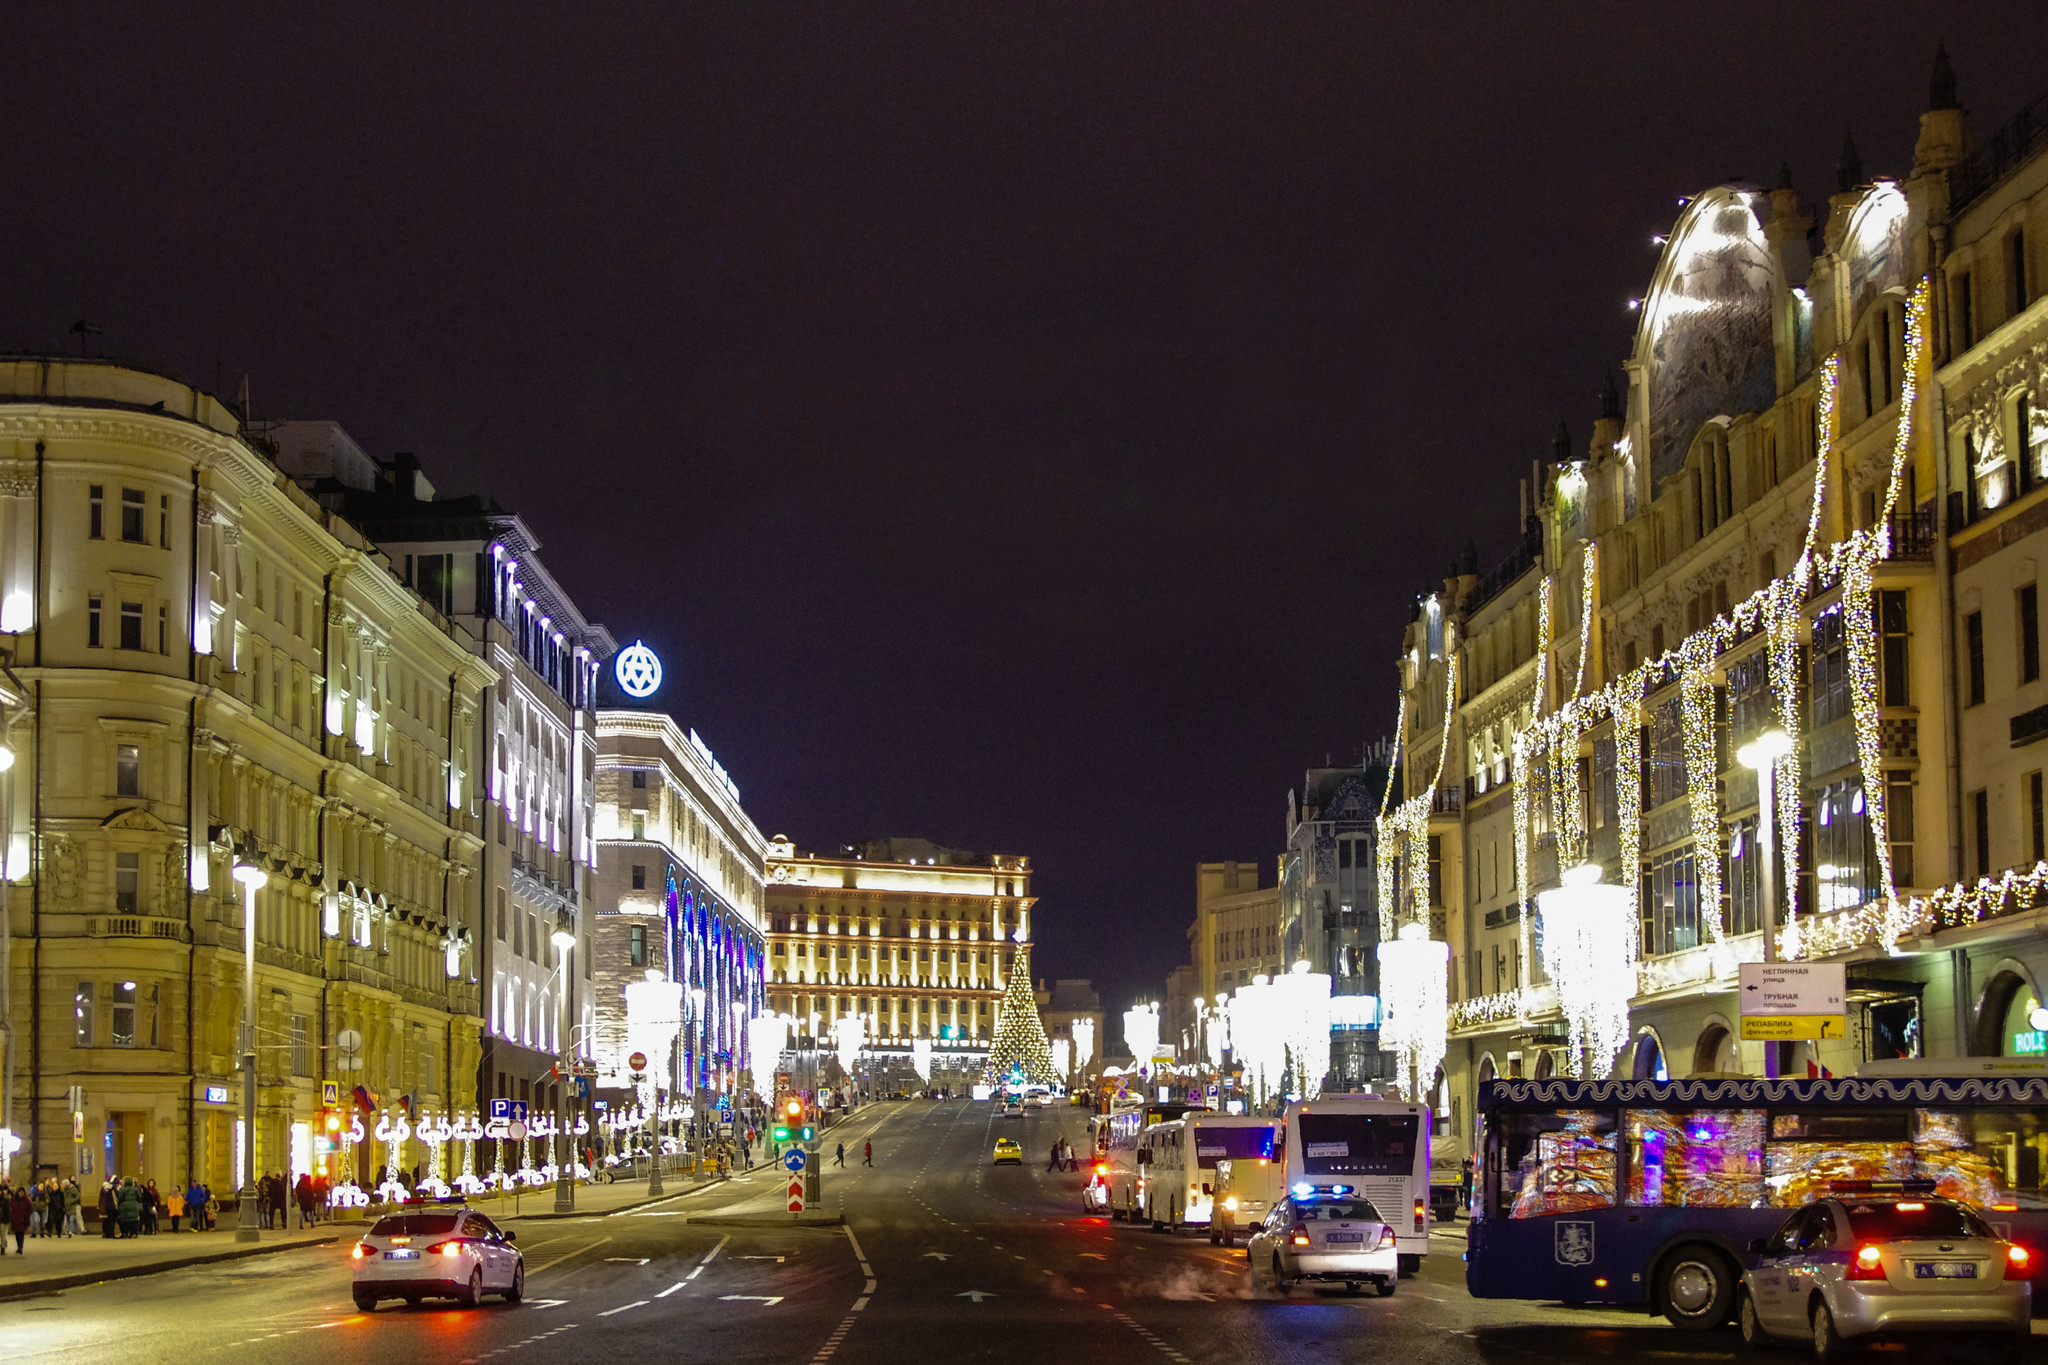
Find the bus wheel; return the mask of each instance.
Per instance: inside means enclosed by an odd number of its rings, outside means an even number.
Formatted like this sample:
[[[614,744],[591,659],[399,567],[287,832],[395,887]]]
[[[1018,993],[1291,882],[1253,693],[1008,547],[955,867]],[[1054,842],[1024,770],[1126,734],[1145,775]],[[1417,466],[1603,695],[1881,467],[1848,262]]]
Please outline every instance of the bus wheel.
[[[1421,1258],[1420,1254],[1400,1254],[1397,1258],[1398,1275],[1405,1277],[1412,1277],[1420,1270]]]
[[[1724,1254],[1710,1246],[1692,1244],[1678,1248],[1664,1261],[1656,1280],[1657,1303],[1667,1320],[1681,1330],[1699,1331],[1717,1328],[1728,1320],[1733,1304],[1738,1275]]]

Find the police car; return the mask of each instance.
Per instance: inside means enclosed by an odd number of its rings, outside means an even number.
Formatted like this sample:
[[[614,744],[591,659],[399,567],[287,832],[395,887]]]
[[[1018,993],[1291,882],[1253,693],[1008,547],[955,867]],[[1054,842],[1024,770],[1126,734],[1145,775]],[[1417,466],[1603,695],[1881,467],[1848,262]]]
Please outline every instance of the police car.
[[[351,1250],[353,1300],[360,1311],[371,1312],[382,1299],[401,1299],[412,1305],[428,1298],[454,1299],[462,1307],[476,1308],[486,1294],[500,1294],[506,1303],[516,1303],[523,1297],[525,1274],[522,1254],[513,1246],[515,1233],[501,1230],[484,1214],[458,1205],[422,1205],[381,1217]]]

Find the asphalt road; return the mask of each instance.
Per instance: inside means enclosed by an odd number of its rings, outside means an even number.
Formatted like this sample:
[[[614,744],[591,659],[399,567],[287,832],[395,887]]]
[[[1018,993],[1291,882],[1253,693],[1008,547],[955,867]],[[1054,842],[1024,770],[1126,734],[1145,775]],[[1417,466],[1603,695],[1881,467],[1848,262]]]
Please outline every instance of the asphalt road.
[[[598,1365],[623,1357],[748,1362],[1046,1361],[1054,1365],[1395,1360],[1405,1362],[1653,1361],[1733,1359],[1743,1354],[1732,1331],[1687,1336],[1641,1314],[1469,1299],[1462,1288],[1461,1238],[1441,1233],[1423,1271],[1387,1300],[1300,1289],[1285,1297],[1248,1288],[1241,1253],[1079,1214],[1080,1176],[1046,1173],[1043,1154],[1062,1130],[1079,1145],[1085,1123],[1079,1111],[1059,1108],[999,1121],[988,1104],[911,1102],[872,1106],[827,1136],[826,1204],[844,1211],[846,1227],[722,1226],[691,1223],[692,1215],[731,1213],[771,1198],[780,1170],[607,1218],[509,1220],[529,1265],[527,1302],[469,1310],[391,1305],[363,1315],[350,1303],[347,1244],[116,1282],[0,1304],[0,1352],[8,1362],[176,1362],[180,1365],[298,1365],[308,1359],[405,1365],[532,1365],[556,1361]],[[996,1136],[1017,1136],[1028,1155],[1024,1167],[989,1165]],[[860,1167],[860,1142],[873,1136],[877,1166]],[[843,1140],[850,1167],[831,1168],[829,1147]]]

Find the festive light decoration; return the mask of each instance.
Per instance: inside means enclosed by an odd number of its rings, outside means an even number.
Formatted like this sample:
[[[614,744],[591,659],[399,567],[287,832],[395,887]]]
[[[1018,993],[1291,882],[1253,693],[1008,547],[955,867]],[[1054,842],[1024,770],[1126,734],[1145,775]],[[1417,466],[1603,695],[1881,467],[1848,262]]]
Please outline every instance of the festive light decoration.
[[[1718,750],[1713,729],[1715,716],[1713,636],[1704,632],[1687,640],[1681,654],[1680,717],[1700,916],[1707,931],[1707,941],[1718,946],[1723,943],[1722,892],[1722,851],[1718,773]]]
[[[911,1048],[911,1065],[919,1078],[929,1084],[931,1077],[933,1049],[931,1040],[925,1036],[912,1039]]]
[[[835,1048],[835,1054],[841,1069],[847,1076],[852,1076],[860,1053],[867,1043],[866,1016],[849,1012],[833,1021],[832,1032]]]
[[[1160,1017],[1158,1004],[1138,1004],[1123,1013],[1125,1043],[1133,1058],[1134,1069],[1144,1070],[1152,1067],[1160,1039]]]
[[[1053,1069],[1063,1080],[1071,1073],[1071,1059],[1072,1051],[1070,1039],[1065,1038],[1050,1039],[1049,1049]]]
[[[1075,1047],[1075,1064],[1077,1070],[1085,1072],[1094,1056],[1095,1030],[1094,1020],[1087,1018],[1076,1018],[1071,1024],[1070,1031]]]
[[[1593,1062],[1593,1075],[1604,1074],[1629,1035],[1629,1002],[1636,989],[1627,946],[1635,936],[1632,900],[1625,888],[1599,884],[1600,867],[1588,863],[1565,874],[1564,884],[1537,897],[1543,924],[1543,953],[1545,969],[1556,984],[1564,1013],[1571,1027],[1573,1075],[1582,1056]]]
[[[1593,541],[1587,541],[1582,552],[1581,579],[1581,599],[1579,619],[1579,653],[1570,700],[1576,700],[1582,692],[1585,680],[1594,613],[1597,578],[1597,546]]]
[[[1330,1066],[1331,979],[1327,974],[1311,972],[1307,961],[1296,962],[1292,971],[1274,979],[1294,1082],[1293,1098],[1310,1101],[1318,1096]]]
[[[1062,1078],[1053,1069],[1049,1046],[1037,1005],[1030,975],[1029,944],[1017,940],[1004,994],[998,1005],[994,1033],[984,1074],[985,1083],[998,1084],[1020,1070],[1027,1080],[1051,1085]]]
[[[1239,987],[1227,1004],[1233,1055],[1240,1068],[1243,1081],[1256,1104],[1266,1104],[1278,1096],[1285,1065],[1286,1035],[1281,1019],[1277,992],[1267,976],[1259,973],[1249,984]]]
[[[778,1014],[764,1014],[750,1020],[747,1027],[748,1039],[749,1073],[753,1091],[764,1102],[773,1100],[774,1075],[779,1057],[788,1044],[790,1022],[787,1016]]]
[[[1448,943],[1431,939],[1426,924],[1418,921],[1404,925],[1397,940],[1379,944],[1376,950],[1380,966],[1382,1020],[1379,1037],[1382,1048],[1396,1054],[1403,1091],[1412,1100],[1425,1095],[1445,1054],[1448,1028]]]

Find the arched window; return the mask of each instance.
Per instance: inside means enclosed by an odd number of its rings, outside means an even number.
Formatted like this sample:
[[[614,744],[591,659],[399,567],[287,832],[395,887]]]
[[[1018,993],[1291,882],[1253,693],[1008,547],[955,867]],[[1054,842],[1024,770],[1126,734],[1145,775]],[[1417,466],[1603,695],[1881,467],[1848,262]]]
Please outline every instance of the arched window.
[[[1701,1033],[1695,1044],[1692,1069],[1695,1075],[1711,1073],[1732,1073],[1739,1069],[1733,1036],[1724,1025],[1710,1023]]]
[[[1660,1042],[1653,1032],[1645,1030],[1638,1038],[1632,1061],[1631,1074],[1633,1079],[1662,1081],[1670,1079]]]

